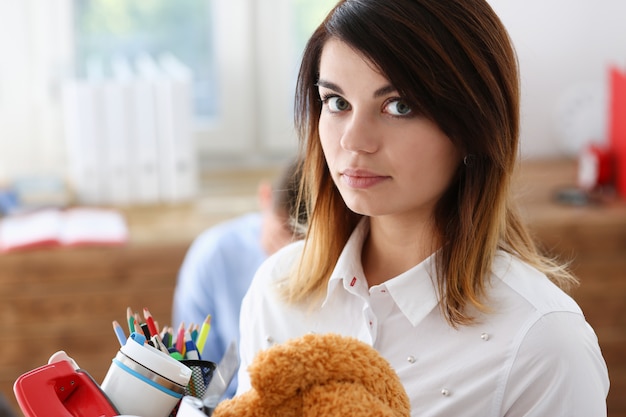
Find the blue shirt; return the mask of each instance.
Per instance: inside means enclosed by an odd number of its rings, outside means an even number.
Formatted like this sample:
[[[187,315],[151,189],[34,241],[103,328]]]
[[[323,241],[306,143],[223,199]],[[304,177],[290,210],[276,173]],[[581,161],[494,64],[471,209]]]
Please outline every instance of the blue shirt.
[[[232,339],[239,341],[239,318],[241,302],[257,269],[267,256],[260,244],[260,238],[262,217],[261,213],[251,213],[217,225],[206,230],[195,239],[187,252],[179,273],[173,301],[173,313],[172,322],[175,330],[182,321],[186,326],[192,323],[201,325],[208,314],[212,314],[211,329],[201,355],[203,359],[218,363]],[[235,394],[237,381],[235,377],[224,397],[229,398]]]

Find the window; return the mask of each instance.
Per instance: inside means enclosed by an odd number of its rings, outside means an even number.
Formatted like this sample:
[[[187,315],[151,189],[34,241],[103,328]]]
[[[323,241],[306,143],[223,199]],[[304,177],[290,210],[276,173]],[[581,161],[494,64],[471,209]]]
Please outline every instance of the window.
[[[195,101],[196,105],[195,142],[201,163],[231,163],[231,158],[244,159],[253,154],[266,156],[292,149],[295,144],[292,122],[293,88],[301,50],[310,33],[336,0],[20,0],[0,2],[0,25],[3,29],[2,43],[6,64],[0,67],[0,181],[31,175],[50,175],[60,178],[66,177],[68,160],[62,103],[62,84],[70,77],[88,75],[88,61],[92,72],[101,61],[100,71],[102,76],[111,70],[108,56],[115,50],[115,56],[131,56],[141,47],[153,51],[174,49],[173,53],[188,66],[196,67]]]
[[[215,116],[217,112],[217,78],[215,74],[213,39],[213,33],[210,29],[211,10],[206,0],[144,0],[138,1],[116,0],[74,0],[75,10],[74,14],[76,59],[76,75],[86,78],[113,75],[112,61],[120,57],[132,62],[144,53],[156,57],[165,53],[171,53],[191,69],[194,75],[194,103],[195,113],[200,117],[208,117]]]
[[[221,159],[224,154],[240,156],[251,152],[265,154],[281,153],[295,146],[292,123],[293,90],[301,51],[310,34],[337,0],[263,0],[215,1],[207,0],[146,0],[138,1],[116,0],[74,0],[76,74],[81,77],[109,76],[113,70],[110,62],[121,57],[131,62],[144,52],[154,56],[170,52],[194,72],[193,87],[197,146],[207,157]]]

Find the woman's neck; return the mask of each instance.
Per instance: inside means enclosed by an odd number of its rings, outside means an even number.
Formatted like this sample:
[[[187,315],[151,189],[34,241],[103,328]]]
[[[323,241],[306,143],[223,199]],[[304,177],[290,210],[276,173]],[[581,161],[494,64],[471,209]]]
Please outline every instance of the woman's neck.
[[[399,275],[415,266],[431,255],[439,246],[439,240],[436,236],[434,225],[432,221],[417,222],[413,221],[405,222],[397,219],[383,218],[370,218],[370,229],[368,235],[365,239],[362,250],[361,259],[364,272],[370,287],[384,282]]]

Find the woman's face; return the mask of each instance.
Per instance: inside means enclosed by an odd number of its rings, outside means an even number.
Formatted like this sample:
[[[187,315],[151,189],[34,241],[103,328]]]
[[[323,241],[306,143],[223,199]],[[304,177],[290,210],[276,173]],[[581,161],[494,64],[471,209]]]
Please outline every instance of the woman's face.
[[[460,162],[460,154],[448,137],[432,122],[411,108],[386,77],[378,71],[373,64],[345,43],[336,39],[330,39],[323,48],[320,65],[319,93],[323,103],[319,123],[319,132],[323,151],[333,179],[348,207],[356,213],[371,216],[410,216],[409,220],[430,218],[436,204],[450,183]]]

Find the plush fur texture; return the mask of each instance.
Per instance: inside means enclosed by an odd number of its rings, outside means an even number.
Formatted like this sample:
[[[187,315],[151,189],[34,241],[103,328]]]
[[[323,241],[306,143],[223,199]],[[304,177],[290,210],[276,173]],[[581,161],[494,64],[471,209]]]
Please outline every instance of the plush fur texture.
[[[213,413],[213,417],[336,417],[410,417],[410,406],[408,397],[395,372],[384,358],[370,346],[356,339],[332,334],[320,335],[310,334],[272,347],[259,353],[249,368],[252,389],[247,392],[221,403]]]

